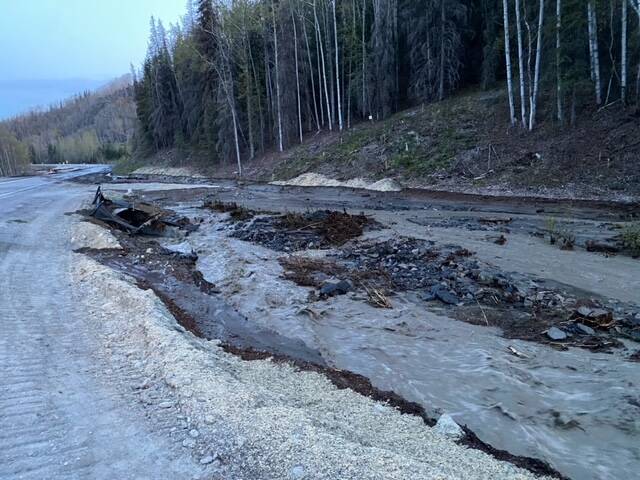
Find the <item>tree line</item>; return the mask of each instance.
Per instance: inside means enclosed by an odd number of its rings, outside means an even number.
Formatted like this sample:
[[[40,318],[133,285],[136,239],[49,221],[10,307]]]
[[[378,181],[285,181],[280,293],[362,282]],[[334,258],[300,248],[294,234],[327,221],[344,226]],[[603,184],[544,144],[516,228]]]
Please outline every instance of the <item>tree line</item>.
[[[243,161],[271,149],[282,150],[303,141],[305,135],[323,131],[343,131],[357,122],[383,120],[402,108],[419,103],[439,101],[463,88],[492,88],[505,84],[511,125],[532,131],[540,119],[553,119],[559,126],[571,126],[582,110],[637,103],[640,92],[640,0],[236,0],[224,2],[188,0],[184,19],[168,28],[151,18],[149,49],[142,68],[133,75],[138,124],[133,146],[140,156],[175,147],[197,149],[215,162],[235,162],[240,175]]]
[[[7,176],[18,175],[26,172],[30,163],[27,146],[18,141],[14,135],[5,128],[0,125],[0,176]]]
[[[86,92],[52,106],[45,110],[29,112],[6,121],[0,124],[26,146],[30,163],[93,163],[117,160],[129,154],[129,143],[135,130],[136,121],[136,109],[131,79],[128,75],[114,81],[95,92]]]

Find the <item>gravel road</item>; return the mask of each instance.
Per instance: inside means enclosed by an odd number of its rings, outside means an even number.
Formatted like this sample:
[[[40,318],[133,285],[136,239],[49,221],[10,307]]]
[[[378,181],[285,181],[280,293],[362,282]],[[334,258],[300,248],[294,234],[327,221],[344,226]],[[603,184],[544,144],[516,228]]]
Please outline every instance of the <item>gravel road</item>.
[[[138,403],[132,403],[120,385],[137,380],[134,368],[106,371],[102,362],[94,358],[95,347],[85,321],[87,312],[72,303],[69,270],[72,256],[68,230],[73,218],[62,214],[76,208],[80,200],[90,193],[88,188],[57,183],[73,174],[0,181],[0,318],[2,322],[0,338],[0,479],[67,479],[84,478],[99,479],[192,478],[199,475],[201,467],[177,447],[168,433],[174,427],[170,421],[153,418],[147,419]]]

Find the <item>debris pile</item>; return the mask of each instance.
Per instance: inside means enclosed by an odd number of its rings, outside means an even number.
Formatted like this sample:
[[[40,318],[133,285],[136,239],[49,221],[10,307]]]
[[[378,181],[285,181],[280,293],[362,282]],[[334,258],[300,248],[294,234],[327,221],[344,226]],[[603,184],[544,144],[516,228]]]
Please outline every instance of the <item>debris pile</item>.
[[[323,260],[294,256],[279,260],[285,269],[284,277],[300,285],[317,288],[319,298],[348,293],[336,287],[341,281],[366,294],[369,303],[378,307],[391,308],[389,297],[400,291],[417,292],[420,298],[436,307],[453,308],[448,314],[461,320],[476,324],[499,326],[507,337],[550,343],[559,347],[576,346],[604,351],[621,344],[613,337],[622,336],[640,339],[640,321],[629,315],[621,314],[614,322],[613,311],[592,300],[580,300],[565,292],[544,288],[527,277],[509,274],[477,260],[472,252],[453,245],[437,246],[431,241],[406,238],[398,238],[381,242],[365,241],[352,243]]]
[[[88,214],[95,219],[105,223],[117,229],[133,235],[140,234],[154,236],[161,236],[165,234],[168,227],[172,227],[189,230],[193,227],[187,219],[177,216],[171,212],[147,203],[141,202],[137,203],[124,200],[109,199],[104,196],[100,186],[97,189],[92,203],[95,207]]]
[[[243,221],[250,220],[255,214],[255,213],[241,206],[234,202],[226,203],[216,199],[208,198],[203,203],[203,208],[222,213],[229,213],[230,218],[235,221]]]
[[[354,215],[343,212],[322,210],[313,212],[299,213],[289,213],[282,215],[269,215],[256,217],[249,221],[239,223],[232,236],[241,240],[257,243],[273,250],[289,252],[307,249],[341,246],[349,241],[362,235],[366,228],[372,228],[377,224],[364,214]]]

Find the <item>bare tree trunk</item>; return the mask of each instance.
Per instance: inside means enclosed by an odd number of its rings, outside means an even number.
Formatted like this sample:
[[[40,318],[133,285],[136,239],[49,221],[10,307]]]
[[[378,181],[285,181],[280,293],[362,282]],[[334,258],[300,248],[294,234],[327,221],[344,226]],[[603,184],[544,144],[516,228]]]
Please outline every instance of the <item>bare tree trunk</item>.
[[[322,43],[323,42],[318,18],[317,13],[316,1],[314,0],[313,6],[314,14],[315,25],[320,52],[320,56],[322,65],[323,81],[324,85],[327,114],[329,126],[329,130],[332,131],[333,129],[332,116],[330,103],[330,99],[327,81],[326,67],[324,55],[324,49]]]
[[[521,22],[521,7],[520,0],[515,0],[517,36],[518,49],[519,71],[520,96],[521,104],[521,120],[523,129],[527,127],[527,115],[526,100],[525,77],[523,49],[522,27]]]
[[[332,0],[332,9],[333,17],[334,33],[335,53],[336,75],[337,103],[339,130],[342,131],[343,129],[343,120],[341,98],[340,68],[339,57],[338,33],[337,30],[336,7],[336,0]]]
[[[542,40],[544,21],[544,10],[545,0],[540,0],[539,9],[539,15],[537,39],[535,68],[533,88],[532,103],[530,112],[529,131],[534,129],[536,120],[537,106],[539,83],[541,63],[542,44]]]
[[[636,105],[640,104],[640,58],[638,61],[636,84]],[[640,0],[629,0],[633,8],[636,12],[638,17],[638,29],[639,41],[640,39]]]
[[[273,130],[273,89],[271,75],[271,68],[269,59],[268,54],[268,49],[264,47],[264,57],[266,101],[267,109],[267,130],[269,134],[269,140],[273,139],[272,138]],[[267,43],[267,37],[264,40],[265,47]]]
[[[299,133],[300,143],[304,142],[303,141],[303,134],[301,106],[300,84],[299,73],[298,48],[297,34],[297,30],[295,18],[293,8],[291,10],[291,15],[293,27],[294,37],[294,55],[295,59],[296,81],[297,98],[298,120]]]
[[[366,66],[366,4],[367,0],[363,0],[362,15],[362,45],[361,43],[362,51],[362,114],[365,118],[368,111],[367,104],[366,85],[367,87],[366,79],[366,75],[367,71]]]
[[[310,50],[308,35],[306,28],[306,21],[304,17],[302,17],[303,32],[305,40],[308,61],[309,65],[313,103],[315,118],[318,132],[321,128],[320,120],[318,113],[318,106],[316,97],[315,76],[314,78],[313,66],[311,57]]]
[[[323,24],[325,33],[324,42],[324,48],[327,70],[327,79],[329,87],[331,114],[333,125],[337,124],[336,92],[334,79],[335,77],[333,55],[332,51],[333,43],[332,27],[329,20],[328,10],[325,5],[321,12],[323,17],[321,19]]]
[[[446,25],[446,19],[445,0],[441,0],[440,6],[441,20],[440,66],[439,79],[439,92],[438,97],[441,102],[444,98],[445,94],[444,89],[444,85],[445,45],[446,37],[445,33]],[[513,99],[511,87],[510,90],[511,123],[514,124]],[[511,75],[509,71],[509,76]],[[510,59],[509,64],[510,66]]]
[[[561,0],[556,0],[556,68],[557,112],[557,118],[561,126],[564,122],[563,108],[562,85],[561,58],[561,30],[562,22],[561,9],[562,7]]]
[[[588,7],[588,20],[589,42],[591,62],[591,70],[592,80],[594,80],[596,100],[597,105],[601,105],[602,101],[602,93],[599,56],[598,35],[597,16],[593,0],[589,0],[587,7]]]
[[[257,99],[258,108],[258,112],[260,123],[261,152],[263,152],[265,148],[264,134],[265,128],[264,115],[262,107],[262,103],[259,90],[259,83],[254,60],[251,48],[249,48],[249,56],[252,69],[253,77],[253,82]]]
[[[228,104],[232,117],[237,165],[238,167],[238,176],[242,177],[243,172],[241,159],[238,130],[239,130],[233,87],[233,75],[229,59],[229,51],[230,47],[225,36],[222,36],[222,46],[219,50],[222,63],[220,67],[214,64],[213,66],[216,70]]]
[[[503,0],[504,29],[505,43],[505,61],[507,76],[508,95],[510,112],[510,124],[514,127],[516,123],[513,90],[510,44],[509,12],[508,7],[508,0]],[[444,54],[441,50],[441,56]]]
[[[284,149],[283,142],[283,134],[281,112],[280,87],[279,67],[278,60],[278,45],[276,24],[275,3],[273,0],[272,1],[273,30],[274,46],[275,70],[276,80],[276,94],[277,110],[278,132],[279,150],[281,153]]]
[[[318,81],[319,99],[320,109],[321,123],[324,127],[325,121],[324,106],[324,102],[323,100],[324,96],[323,92],[322,69],[320,51],[320,42],[317,30],[315,20],[314,23],[314,32],[316,40],[316,53],[318,68],[317,67],[318,75]]]
[[[628,4],[626,0],[622,0],[622,4],[621,47],[621,96],[622,104],[626,105],[627,83],[627,40],[628,18]]]

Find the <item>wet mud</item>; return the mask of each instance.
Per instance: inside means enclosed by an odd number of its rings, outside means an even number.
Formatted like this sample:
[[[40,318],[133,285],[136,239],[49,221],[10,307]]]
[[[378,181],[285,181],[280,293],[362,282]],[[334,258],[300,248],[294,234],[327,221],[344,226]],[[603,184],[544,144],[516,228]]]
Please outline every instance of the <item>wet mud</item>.
[[[302,371],[309,371],[325,375],[338,389],[349,389],[369,398],[386,403],[403,413],[420,417],[429,426],[435,425],[436,419],[430,416],[422,405],[409,401],[392,391],[385,391],[374,387],[370,380],[361,375],[329,366],[320,353],[309,348],[301,341],[284,337],[275,332],[261,328],[248,320],[226,304],[214,285],[206,281],[196,267],[197,255],[180,253],[166,249],[153,240],[142,237],[132,237],[112,229],[123,249],[80,249],[76,252],[87,255],[104,265],[133,277],[140,288],[153,290],[182,327],[199,337],[218,340],[224,350],[247,361],[270,359],[275,362],[291,365]],[[458,440],[459,444],[480,450],[496,458],[537,474],[562,479],[566,478],[544,461],[524,456],[514,455],[504,450],[497,449],[479,439],[471,429],[463,425],[465,436]]]
[[[567,285],[502,270],[479,261],[472,252],[448,244],[398,237],[391,241],[353,240],[342,246],[331,245],[323,257],[301,262],[297,255],[284,255],[285,278],[316,290],[315,298],[326,283],[346,278],[359,290],[361,282],[385,291],[399,310],[407,291],[429,312],[443,313],[439,320],[427,315],[427,325],[411,321],[393,326],[362,323],[355,317],[322,322],[323,341],[337,346],[326,362],[360,373],[363,385],[352,379],[350,388],[367,395],[367,377],[384,391],[394,391],[423,411],[434,403],[450,411],[490,443],[526,456],[541,456],[574,478],[621,478],[632,470],[637,453],[633,446],[637,433],[637,395],[618,393],[636,386],[634,368],[639,351],[622,360],[618,342],[622,342],[632,352],[637,349],[625,341],[637,334],[638,306],[612,302]],[[498,238],[519,225],[508,209],[522,212],[521,207],[505,201],[503,215],[496,216],[493,205],[476,223],[487,235]],[[262,200],[254,189],[228,192],[228,200],[235,199],[239,208],[279,209],[276,203],[287,204],[289,189],[278,202]],[[203,191],[156,192],[147,197],[170,205],[184,201],[195,209],[202,205]],[[613,222],[635,215],[624,208],[603,213],[607,205],[581,205],[577,215],[590,221],[603,215]],[[351,208],[371,198],[357,192],[332,192],[330,207],[340,211],[345,204]],[[225,343],[227,349],[248,360],[279,356],[262,349],[238,347]],[[186,327],[195,332],[198,322],[165,296],[165,303]],[[539,345],[501,339],[490,330],[450,321],[453,317],[475,325],[501,327],[503,337],[536,341]],[[299,196],[291,204],[307,207],[324,197],[321,189],[310,202]],[[256,212],[250,217],[218,226],[231,233],[239,223],[252,221]],[[281,360],[300,365],[317,365],[284,355]],[[445,211],[468,213],[464,206],[445,206]],[[557,215],[561,202],[545,206]],[[433,422],[433,414],[416,413],[428,422]],[[423,372],[414,371],[417,364],[430,366]],[[566,337],[555,340],[559,333],[551,328],[559,328]],[[406,198],[398,209],[408,208]],[[612,351],[613,355],[587,352]],[[463,441],[472,442],[471,432]],[[273,221],[268,228],[280,228]],[[583,350],[566,348],[581,345]]]
[[[269,330],[259,328],[226,304],[217,293],[215,286],[206,281],[195,267],[196,256],[173,252],[162,247],[155,242],[136,239],[115,232],[123,249],[112,250],[106,249],[101,250],[83,249],[77,251],[89,256],[102,264],[133,277],[142,289],[152,289],[163,301],[172,312],[184,320],[184,327],[196,334],[208,339],[217,339],[239,349],[254,349],[258,351],[265,351],[323,365],[324,361],[320,353],[310,349],[302,342],[289,339]]]
[[[333,250],[322,260],[300,257],[282,258],[281,263],[285,269],[284,277],[300,285],[318,288],[318,298],[323,298],[323,289],[333,281],[347,281],[364,292],[371,303],[391,307],[389,297],[398,292],[419,292],[424,301],[437,307],[447,307],[451,317],[475,324],[500,327],[505,337],[545,343],[560,348],[577,347],[606,352],[623,346],[618,337],[640,341],[640,320],[634,306],[621,304],[614,306],[567,286],[549,285],[542,281],[505,272],[491,265],[479,261],[472,252],[455,245],[437,245],[432,241],[409,238],[396,238],[382,242],[354,240],[337,251]],[[304,241],[295,235],[299,232],[277,215],[263,215],[256,219],[229,225],[230,236],[284,252],[329,247],[316,232],[304,232]],[[595,317],[580,313],[580,307],[586,305],[602,314]],[[326,212],[310,212],[305,214],[307,219],[330,218]],[[351,239],[357,238],[364,232],[360,229],[352,232]],[[612,306],[618,310],[614,318]],[[339,222],[332,217],[333,226]],[[491,224],[501,223],[492,219]]]

